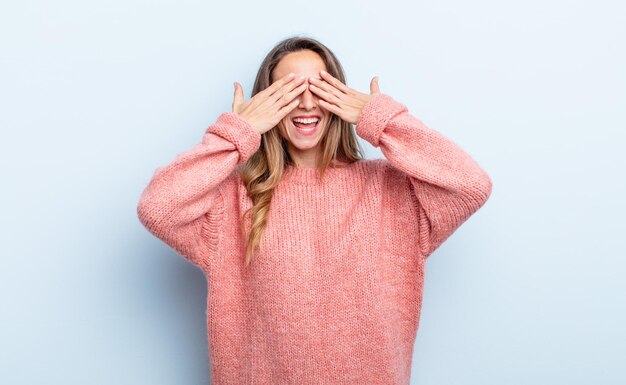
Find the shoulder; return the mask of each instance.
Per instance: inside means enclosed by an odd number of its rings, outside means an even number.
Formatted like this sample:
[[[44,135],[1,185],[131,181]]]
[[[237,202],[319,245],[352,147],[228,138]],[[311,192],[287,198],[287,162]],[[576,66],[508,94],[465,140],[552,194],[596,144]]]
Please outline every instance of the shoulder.
[[[385,172],[386,168],[390,165],[387,159],[381,158],[376,158],[372,159],[360,159],[351,163],[339,163],[344,167],[349,167],[355,170],[361,171],[365,171],[369,173],[380,173]]]
[[[413,193],[413,185],[412,180],[408,174],[394,166],[387,158],[379,158],[366,161],[368,162],[363,165],[371,174],[376,176],[375,180],[380,185],[380,189],[387,199],[393,201],[394,204],[402,206],[406,205],[411,206],[416,204],[415,197]]]
[[[404,172],[393,166],[389,160],[385,158],[377,158],[375,159],[367,159],[363,160],[363,167],[370,172],[375,174],[379,176],[382,181],[393,182],[408,182],[408,175]]]
[[[366,185],[376,185],[380,193],[391,199],[412,200],[412,184],[408,174],[393,166],[387,158],[376,158],[374,159],[363,159],[354,163],[352,169],[354,173],[362,175]]]
[[[389,172],[389,164],[387,160],[378,158],[374,159],[360,159],[351,163],[345,163],[340,166],[349,171],[343,175],[345,176],[366,181],[368,183],[374,182],[379,183],[383,181],[385,177],[385,174]]]

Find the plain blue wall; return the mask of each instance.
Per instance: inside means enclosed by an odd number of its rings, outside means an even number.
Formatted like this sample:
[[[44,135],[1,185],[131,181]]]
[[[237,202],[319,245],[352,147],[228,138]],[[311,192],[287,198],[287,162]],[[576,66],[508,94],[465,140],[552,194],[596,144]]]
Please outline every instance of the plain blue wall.
[[[345,67],[349,86],[369,93],[369,79],[378,74],[382,91],[405,103],[412,113],[459,144],[487,170],[495,184],[489,202],[428,259],[421,324],[415,348],[412,384],[444,385],[626,384],[625,242],[626,86],[624,42],[626,8],[619,1],[450,1],[414,2],[391,0],[367,3],[362,1],[266,2],[117,1],[91,2],[65,0],[5,2],[0,9],[0,104],[2,189],[2,267],[0,271],[0,384],[205,384],[209,379],[205,318],[206,283],[201,272],[147,232],[135,217],[136,201],[154,171],[199,141],[206,127],[231,107],[234,81],[240,81],[248,98],[256,71],[266,52],[282,38],[296,34],[318,38],[335,52]],[[383,156],[362,140],[370,158]]]

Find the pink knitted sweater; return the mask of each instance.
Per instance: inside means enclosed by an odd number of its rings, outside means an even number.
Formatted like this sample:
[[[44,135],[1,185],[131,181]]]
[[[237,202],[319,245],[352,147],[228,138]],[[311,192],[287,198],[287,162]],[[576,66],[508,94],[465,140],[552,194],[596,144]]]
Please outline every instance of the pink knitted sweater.
[[[158,168],[142,194],[137,209],[140,221],[149,231],[202,270],[208,282],[207,322],[212,384],[298,384],[409,384],[413,348],[419,323],[426,258],[464,222],[486,202],[493,186],[487,173],[460,147],[410,114],[405,106],[385,94],[375,94],[363,109],[355,128],[358,135],[380,149],[387,159],[359,160],[344,168],[330,169],[322,180],[316,179],[316,168],[287,167],[274,193],[261,246],[248,269],[244,268],[245,240],[239,232],[241,216],[252,205],[235,167],[246,160],[260,147],[261,135],[235,113],[222,113],[196,146],[177,156],[168,166]]]

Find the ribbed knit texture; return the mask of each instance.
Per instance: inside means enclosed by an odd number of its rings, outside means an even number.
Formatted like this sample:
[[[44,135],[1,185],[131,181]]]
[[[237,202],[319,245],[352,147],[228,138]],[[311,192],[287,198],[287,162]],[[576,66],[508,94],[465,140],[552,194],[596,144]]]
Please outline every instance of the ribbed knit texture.
[[[241,216],[252,205],[235,167],[249,158],[260,146],[261,135],[235,113],[225,112],[206,131],[200,143],[157,170],[141,196],[137,209],[140,221],[149,231],[205,272],[208,284],[207,319],[212,385],[239,384],[328,384],[409,384],[413,347],[420,318],[425,262],[428,256],[488,200],[493,184],[484,170],[460,147],[410,114],[405,106],[385,94],[375,94],[364,107],[356,125],[356,134],[380,148],[386,159],[360,160],[344,168],[330,169],[322,180],[316,179],[316,169],[288,166],[273,196],[260,253],[255,254],[248,270],[244,269],[245,241],[239,231]]]

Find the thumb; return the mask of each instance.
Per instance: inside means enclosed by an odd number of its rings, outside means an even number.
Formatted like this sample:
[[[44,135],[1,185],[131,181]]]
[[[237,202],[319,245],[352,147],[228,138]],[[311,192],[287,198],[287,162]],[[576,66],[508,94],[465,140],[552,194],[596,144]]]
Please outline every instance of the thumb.
[[[236,112],[236,107],[240,105],[243,101],[243,91],[241,86],[238,82],[234,82],[234,93],[233,102],[232,109],[233,107],[233,112]]]
[[[378,83],[379,77],[377,76],[375,76],[372,80],[370,84],[370,93],[373,94],[378,94],[380,93],[380,89]]]

